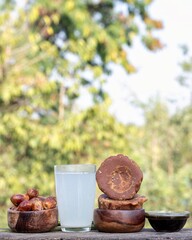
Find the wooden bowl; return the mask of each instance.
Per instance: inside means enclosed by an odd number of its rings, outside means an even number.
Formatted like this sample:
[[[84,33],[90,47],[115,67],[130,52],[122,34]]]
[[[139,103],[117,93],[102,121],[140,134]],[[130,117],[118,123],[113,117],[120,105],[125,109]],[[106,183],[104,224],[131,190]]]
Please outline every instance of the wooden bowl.
[[[144,209],[132,210],[118,210],[98,209],[98,208],[94,210],[94,224],[96,229],[101,232],[117,233],[121,233],[138,232],[144,227],[145,221],[145,213]]]
[[[186,222],[190,215],[190,212],[186,211],[182,212],[174,212],[170,211],[166,212],[162,211],[149,211],[147,212],[146,213],[146,218],[148,218],[148,221],[155,231],[160,232],[171,232],[180,231],[184,226]]]
[[[58,211],[57,207],[52,209],[37,211],[17,211],[9,209],[8,210],[7,214],[8,220],[8,225],[12,231],[22,233],[34,233],[47,232],[51,230],[57,226],[58,224]]]

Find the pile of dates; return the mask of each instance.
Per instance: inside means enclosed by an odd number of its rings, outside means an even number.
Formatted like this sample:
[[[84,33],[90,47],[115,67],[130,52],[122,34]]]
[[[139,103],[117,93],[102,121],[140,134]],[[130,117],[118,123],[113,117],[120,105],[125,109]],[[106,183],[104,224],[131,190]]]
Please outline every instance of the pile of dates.
[[[36,189],[28,189],[27,193],[23,194],[16,194],[12,195],[10,199],[13,204],[14,205],[10,208],[13,210],[18,211],[38,211],[50,209],[55,208],[57,204],[56,199],[55,197],[51,196],[47,197],[39,196],[39,191]]]

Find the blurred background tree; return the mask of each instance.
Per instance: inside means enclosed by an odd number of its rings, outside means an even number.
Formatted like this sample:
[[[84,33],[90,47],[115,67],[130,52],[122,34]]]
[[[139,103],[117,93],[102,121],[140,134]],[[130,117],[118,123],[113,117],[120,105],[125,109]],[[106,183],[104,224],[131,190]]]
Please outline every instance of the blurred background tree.
[[[139,163],[145,174],[145,179],[142,189],[142,193],[150,198],[148,209],[156,208],[164,202],[163,208],[181,207],[186,208],[190,206],[189,197],[185,192],[185,187],[189,187],[191,183],[188,168],[183,168],[188,171],[185,176],[181,166],[190,166],[190,155],[185,146],[190,146],[190,111],[182,112],[174,116],[170,116],[166,107],[158,100],[143,107],[146,121],[142,127],[121,124],[107,112],[111,102],[103,87],[108,75],[112,73],[114,65],[121,65],[129,74],[137,71],[128,57],[129,51],[134,41],[135,37],[139,38],[148,49],[153,51],[163,48],[162,42],[153,36],[153,32],[163,27],[162,22],[151,18],[148,11],[152,0],[105,0],[101,1],[85,0],[54,1],[42,0],[28,1],[22,6],[12,1],[1,1],[0,8],[0,150],[0,192],[1,190],[0,205],[4,227],[6,225],[5,212],[10,203],[9,198],[13,193],[22,192],[31,186],[39,189],[42,195],[49,195],[54,194],[54,183],[53,168],[54,164],[77,163],[94,163],[99,165],[107,156],[122,153],[129,156]],[[77,101],[84,94],[91,103],[89,109],[83,110],[78,109]],[[175,198],[175,194],[178,190],[181,196],[186,195],[182,198]],[[123,6],[123,11],[117,9],[119,5]],[[149,184],[152,178],[155,184]]]
[[[184,45],[182,45],[181,48],[184,58],[185,59],[181,62],[179,64],[182,71],[182,73],[178,76],[177,80],[179,84],[187,89],[188,89],[190,97],[190,104],[192,107],[192,57],[189,49],[188,46]]]

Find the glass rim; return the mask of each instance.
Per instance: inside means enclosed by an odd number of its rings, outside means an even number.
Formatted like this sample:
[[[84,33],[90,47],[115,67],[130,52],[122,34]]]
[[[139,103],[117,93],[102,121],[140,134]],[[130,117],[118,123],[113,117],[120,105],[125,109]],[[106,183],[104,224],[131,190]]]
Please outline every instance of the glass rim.
[[[59,165],[54,165],[54,169],[55,173],[62,172],[95,172],[96,170],[96,164],[63,164]]]

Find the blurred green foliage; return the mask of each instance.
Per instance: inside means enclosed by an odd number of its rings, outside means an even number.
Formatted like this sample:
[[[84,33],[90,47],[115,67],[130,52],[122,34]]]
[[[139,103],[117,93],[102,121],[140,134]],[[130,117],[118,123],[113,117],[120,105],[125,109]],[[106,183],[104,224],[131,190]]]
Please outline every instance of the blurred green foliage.
[[[107,112],[111,103],[103,87],[107,75],[111,73],[110,63],[120,64],[128,73],[135,72],[135,68],[130,62],[127,49],[131,46],[137,35],[149,50],[156,50],[162,47],[162,43],[157,39],[153,37],[153,31],[162,28],[162,22],[150,18],[148,7],[152,1],[122,0],[84,1],[80,0],[60,1],[37,0],[28,2],[25,6],[20,8],[11,1],[3,1],[0,5],[0,166],[0,218],[4,220],[2,226],[6,226],[5,214],[10,202],[9,197],[14,193],[23,193],[30,187],[38,188],[42,196],[55,194],[54,185],[53,166],[57,164],[78,163],[94,163],[98,166],[108,156],[120,153],[127,155],[139,164],[144,173],[144,179],[140,193],[147,196],[149,200],[146,204],[146,209],[184,209],[189,210],[192,206],[190,199],[191,195],[192,178],[190,172],[192,166],[190,153],[191,145],[192,111],[190,107],[170,116],[166,107],[158,101],[151,101],[149,105],[143,106],[146,121],[143,126],[123,125]],[[92,107],[82,111],[77,110],[76,101],[82,92],[83,88],[92,98]],[[115,11],[117,2],[124,5],[126,13]]]

